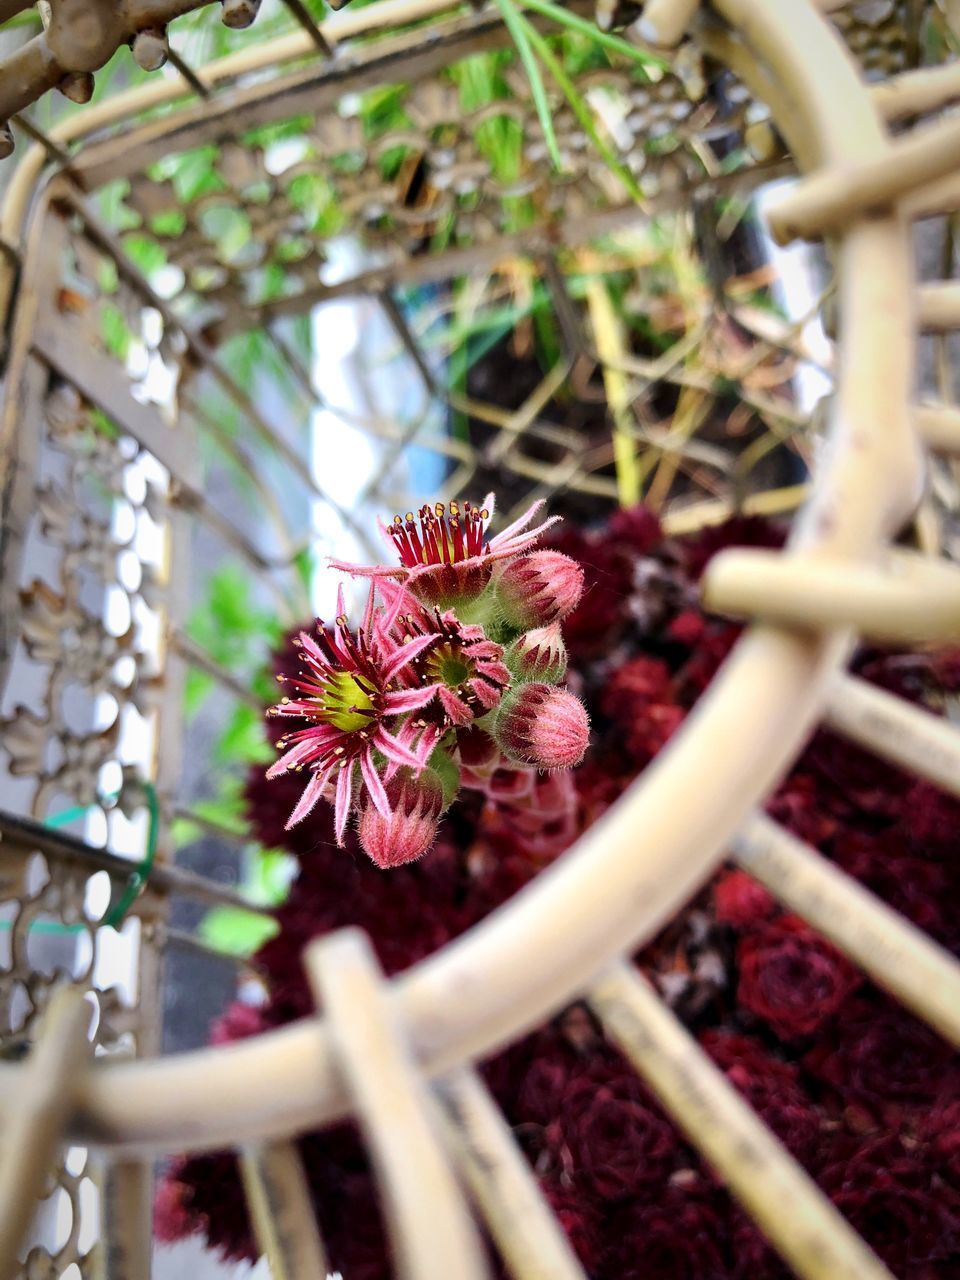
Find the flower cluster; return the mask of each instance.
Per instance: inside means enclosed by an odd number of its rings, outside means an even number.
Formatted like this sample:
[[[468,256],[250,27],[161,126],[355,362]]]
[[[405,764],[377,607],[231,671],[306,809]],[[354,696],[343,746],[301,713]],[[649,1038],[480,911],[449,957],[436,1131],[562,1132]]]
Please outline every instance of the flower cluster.
[[[276,677],[290,692],[269,713],[302,725],[277,740],[282,755],[267,772],[268,778],[307,773],[307,782],[286,823],[288,831],[313,812],[321,798],[333,800],[336,844],[343,846],[350,814],[357,812],[360,844],[378,868],[393,868],[418,859],[434,844],[440,817],[462,787],[530,793],[533,771],[566,769],[579,763],[587,747],[589,728],[584,704],[559,685],[567,668],[560,623],[579,603],[584,575],[576,562],[561,552],[532,549],[552,519],[533,530],[528,527],[542,504],[538,502],[499,535],[487,541],[486,529],[493,507],[492,494],[483,507],[435,504],[381,528],[400,555],[400,565],[365,567],[333,562],[338,569],[373,580],[362,623],[354,633],[348,627],[341,594],[334,629],[327,631],[318,623],[316,638],[302,630],[291,642],[300,655],[300,673]]]
[[[738,521],[695,538],[665,541],[653,517],[640,510],[617,515],[603,531],[556,533],[548,550],[572,557],[585,573],[583,601],[562,620],[570,680],[590,711],[593,743],[576,773],[514,773],[502,767],[499,747],[473,723],[457,731],[461,771],[479,782],[447,816],[431,856],[384,877],[362,856],[354,829],[345,831],[346,855],[332,847],[334,813],[321,809],[315,816],[331,845],[299,826],[285,833],[284,821],[299,792],[296,777],[267,784],[257,771],[246,788],[250,815],[263,841],[304,855],[299,879],[278,915],[281,930],[256,956],[268,990],[262,1007],[238,1007],[216,1028],[216,1038],[239,1038],[313,1012],[300,956],[315,935],[352,923],[367,930],[386,973],[400,972],[462,933],[526,885],[609,805],[675,732],[737,637],[736,628],[699,611],[695,584],[710,555],[728,543],[774,545],[780,534],[766,522]],[[945,1042],[853,971],[843,957],[740,870],[726,869],[636,959],[723,1072],[895,1274],[907,1280],[943,1280],[960,1274],[960,1068]],[[486,1080],[591,1280],[787,1280],[790,1274],[580,1005],[484,1064]],[[960,863],[955,856],[960,803],[820,732],[770,802],[770,813],[947,947],[960,953]],[[371,1172],[355,1132],[345,1126],[302,1138],[300,1148],[332,1264],[351,1280],[388,1280],[391,1268]],[[233,1258],[254,1254],[235,1162],[228,1155],[190,1158],[169,1171],[157,1206],[158,1229],[167,1239],[195,1231]],[[862,653],[857,673],[931,709],[960,687],[959,656]],[[549,665],[557,660],[555,640],[526,639],[503,663],[515,671],[520,650]]]

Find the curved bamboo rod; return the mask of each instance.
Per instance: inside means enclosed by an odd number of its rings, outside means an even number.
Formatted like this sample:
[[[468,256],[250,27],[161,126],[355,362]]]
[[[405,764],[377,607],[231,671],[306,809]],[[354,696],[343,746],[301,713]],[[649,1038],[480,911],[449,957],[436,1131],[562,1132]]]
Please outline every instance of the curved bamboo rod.
[[[892,1276],[812,1180],[794,1160],[638,972],[627,964],[619,964],[592,986],[588,999],[610,1038],[619,1046],[693,1144],[703,1153],[801,1280],[893,1280]]]
[[[19,1272],[17,1253],[27,1232],[64,1135],[91,1052],[87,1034],[93,1012],[78,988],[66,987],[55,992],[44,1015],[38,1042],[17,1082],[15,1093],[5,1099],[10,1108],[6,1116],[0,1148],[0,1280],[12,1280]]]
[[[319,1280],[330,1273],[299,1151],[291,1141],[243,1146],[240,1152],[240,1169],[257,1243],[268,1262],[271,1280]]]
[[[960,328],[960,282],[950,280],[922,284],[917,291],[918,323],[922,332],[936,334],[949,332]]]
[[[710,563],[702,581],[705,606],[714,611],[752,617],[806,630],[850,626],[866,637],[891,642],[944,641],[960,637],[960,567],[910,552],[891,552],[883,569],[812,556],[787,558],[755,549],[734,549],[720,553]]]
[[[347,929],[307,947],[304,959],[314,996],[325,1015],[337,1071],[348,1089],[373,1159],[399,1275],[404,1280],[482,1280],[487,1275],[481,1245],[436,1134],[428,1092],[417,1075],[368,938],[358,929]]]
[[[787,768],[813,727],[851,638],[844,630],[807,636],[756,626],[740,643],[685,726],[645,775],[569,853],[487,921],[391,984],[414,1054],[429,1074],[447,1071],[511,1040],[581,992],[592,975],[649,937],[685,903],[715,867],[734,832]],[[912,379],[912,254],[907,224],[892,215],[855,225],[837,242],[839,294],[844,322],[838,391],[832,403],[832,443],[811,502],[795,524],[790,549],[868,564],[909,513],[918,486],[919,460],[907,408]],[[313,1020],[235,1046],[94,1071],[83,1081],[75,1129],[101,1145],[189,1150],[294,1132],[345,1115],[351,1099],[332,1057],[328,1027]],[[759,0],[716,0],[716,7],[744,36],[793,101],[793,131],[804,131],[825,165],[851,164],[887,153],[885,134],[848,51],[808,0],[786,7]],[[0,1069],[0,1108],[6,1086],[16,1087],[17,1067]],[[841,120],[833,108],[837,95],[847,103]]]
[[[480,1078],[472,1069],[462,1068],[434,1081],[433,1092],[447,1147],[484,1218],[492,1238],[515,1280],[586,1280],[585,1273],[545,1199],[527,1161],[517,1145],[514,1135]]]
[[[827,168],[806,178],[768,207],[768,219],[771,232],[778,243],[786,244],[795,239],[818,239],[827,233],[893,204],[923,187],[951,175],[960,161],[960,120],[948,119],[915,129],[911,134],[890,143],[889,154],[872,157],[857,164]]]
[[[647,0],[641,17],[635,22],[633,29],[641,40],[660,48],[671,48],[677,46],[692,24],[701,0]]]
[[[763,815],[755,815],[733,839],[732,849],[736,862],[764,885],[783,902],[834,943],[863,970],[952,1043],[960,1048],[960,963],[926,935],[803,842]]]
[[[930,713],[864,681],[848,676],[840,676],[835,682],[826,708],[825,723],[828,727],[887,761],[911,771],[954,795],[960,796],[960,725]]]
[[[914,421],[917,429],[926,444],[931,450],[951,455],[960,454],[960,408],[945,404],[922,403],[914,408]]]
[[[940,66],[907,71],[871,86],[870,93],[884,118],[891,123],[939,110],[960,100],[960,63],[953,61]]]

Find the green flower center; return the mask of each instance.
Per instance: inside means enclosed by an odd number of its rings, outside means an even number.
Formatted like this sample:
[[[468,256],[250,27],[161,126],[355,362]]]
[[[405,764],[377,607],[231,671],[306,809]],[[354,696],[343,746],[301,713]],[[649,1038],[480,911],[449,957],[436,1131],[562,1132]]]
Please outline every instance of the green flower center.
[[[426,664],[428,677],[432,681],[441,683],[454,690],[473,674],[473,664],[465,658],[459,646],[447,643],[439,646],[430,653]]]
[[[346,732],[355,732],[369,727],[376,710],[373,696],[376,691],[359,677],[346,672],[336,672],[326,679],[325,693],[322,703],[322,719],[337,729]]]

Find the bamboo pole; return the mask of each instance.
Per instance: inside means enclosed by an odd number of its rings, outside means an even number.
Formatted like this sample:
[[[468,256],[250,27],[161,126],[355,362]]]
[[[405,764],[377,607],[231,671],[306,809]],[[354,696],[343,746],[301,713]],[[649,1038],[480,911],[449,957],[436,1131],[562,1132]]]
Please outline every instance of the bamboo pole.
[[[826,708],[825,723],[831,729],[884,759],[917,774],[954,795],[960,796],[960,727],[946,719],[932,714],[862,680],[844,675],[836,679]]]
[[[871,568],[807,556],[785,557],[751,548],[723,551],[712,560],[703,578],[703,600],[708,609],[806,630],[851,627],[864,636],[888,642],[945,641],[960,638],[960,567],[909,552],[891,553],[884,568]]]
[[[810,495],[812,487],[806,483],[749,494],[739,503],[732,500],[706,500],[683,506],[673,506],[663,514],[661,523],[665,533],[672,537],[698,531],[703,528],[722,523],[735,515],[754,516],[774,516],[795,511]]]
[[[611,1039],[619,1046],[693,1144],[704,1154],[783,1258],[802,1280],[894,1280],[890,1273],[862,1241],[804,1170],[798,1165],[632,965],[620,964],[603,976],[591,989],[589,1001]]]
[[[92,1011],[78,989],[70,987],[55,992],[43,1018],[39,1040],[23,1071],[18,1075],[16,1093],[4,1099],[7,1108],[0,1150],[0,1280],[12,1280],[19,1272],[17,1253],[28,1230],[71,1116],[91,1050],[87,1036]]]
[[[618,497],[621,507],[629,507],[639,503],[641,496],[641,479],[638,465],[636,432],[630,411],[632,399],[629,380],[615,365],[624,356],[625,345],[621,321],[616,313],[605,282],[602,278],[592,277],[587,282],[586,295],[596,348],[601,364],[603,381],[609,410],[613,421],[612,438]]]
[[[928,333],[946,333],[960,328],[960,282],[950,280],[930,283],[921,285],[917,292],[918,321],[921,331]]]
[[[917,431],[931,450],[949,455],[960,455],[960,409],[952,405],[924,403],[914,407],[913,416]]]
[[[462,1068],[434,1081],[433,1091],[447,1147],[484,1218],[493,1239],[515,1280],[586,1280],[585,1274],[533,1175],[506,1122],[478,1075],[471,1068]]]
[[[361,931],[350,928],[308,946],[305,963],[315,999],[325,1014],[337,1068],[352,1099],[373,1158],[399,1273],[403,1280],[481,1280],[487,1273],[481,1248],[461,1193],[437,1140],[429,1097],[402,1037],[395,1009],[391,1006],[370,943]]]
[[[637,20],[633,29],[640,40],[659,48],[671,48],[678,45],[691,26],[699,6],[700,0],[647,0],[642,17]]]
[[[889,124],[936,111],[960,101],[960,63],[950,62],[943,65],[907,71],[871,85],[871,98]]]
[[[759,813],[749,820],[734,839],[731,850],[737,863],[839,948],[877,982],[955,1045],[960,1047],[960,963],[926,935],[803,842]]]
[[[150,1280],[150,1266],[152,1238],[153,1169],[148,1161],[104,1162],[97,1180],[100,1202],[100,1235],[93,1259],[93,1273],[95,1280]]]
[[[768,219],[771,231],[778,243],[785,244],[797,239],[817,239],[879,209],[891,207],[904,197],[915,193],[928,184],[950,176],[960,161],[960,120],[949,118],[914,130],[909,134],[889,144],[889,154],[865,159],[858,164],[824,170],[808,177],[769,206]]]
[[[310,1192],[298,1150],[290,1140],[275,1143],[249,1144],[240,1149],[240,1167],[244,1188],[257,1241],[268,1262],[272,1280],[321,1280],[330,1270],[316,1220]]]

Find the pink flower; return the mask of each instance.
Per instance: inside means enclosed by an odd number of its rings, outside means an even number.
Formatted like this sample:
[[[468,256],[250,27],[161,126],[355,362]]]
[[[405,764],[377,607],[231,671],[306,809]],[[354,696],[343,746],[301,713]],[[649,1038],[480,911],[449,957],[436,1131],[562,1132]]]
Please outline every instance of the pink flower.
[[[513,560],[498,577],[496,587],[498,601],[507,622],[524,630],[544,626],[562,619],[574,610],[583,594],[584,570],[576,561],[557,551],[543,549]]]
[[[531,683],[520,686],[505,697],[495,723],[494,732],[501,749],[512,759],[520,763],[547,768],[567,768],[578,764],[585,753],[589,738],[589,725],[586,708],[572,693],[541,683]]]
[[[364,851],[377,866],[383,869],[401,866],[420,858],[434,842],[443,800],[442,784],[432,770],[426,770],[416,778],[405,770],[387,785],[387,793],[391,811],[387,817],[373,804],[367,804],[360,815],[359,838]]]
[[[200,1216],[192,1212],[189,1206],[190,1188],[179,1182],[175,1176],[169,1175],[161,1179],[157,1187],[154,1201],[153,1230],[157,1241],[162,1244],[174,1243],[198,1232],[204,1225]]]
[[[297,640],[303,669],[300,677],[279,676],[280,681],[298,692],[296,697],[285,697],[268,714],[305,720],[310,724],[283,737],[277,745],[285,752],[266,773],[271,779],[289,771],[309,770],[310,778],[286,825],[288,829],[306,818],[329,787],[334,791],[336,840],[342,845],[349,813],[357,800],[357,765],[360,785],[384,817],[390,817],[390,804],[373,755],[379,751],[391,766],[406,766],[418,772],[425,766],[425,753],[412,750],[415,735],[407,733],[404,741],[387,727],[388,722],[425,706],[435,695],[434,687],[404,688],[400,678],[415,658],[436,642],[435,634],[428,633],[401,644],[390,637],[397,613],[392,609],[385,614],[374,613],[374,594],[371,590],[363,625],[353,636],[348,629],[341,598],[333,636],[319,627],[317,641],[303,631]]]
[[[402,581],[422,602],[448,607],[478,597],[489,584],[495,563],[520,555],[531,548],[543,532],[560,518],[550,518],[533,530],[526,528],[543,504],[542,500],[536,502],[518,519],[490,540],[485,539],[486,528],[494,508],[494,496],[489,494],[481,509],[465,501],[462,510],[458,503],[427,505],[421,507],[415,520],[413,512],[395,516],[390,526],[381,525],[381,530],[399,553],[401,565],[366,567],[331,561],[333,567],[354,575],[378,579],[393,578]]]
[[[431,643],[415,654],[403,679],[414,687],[427,686],[436,691],[441,727],[465,727],[498,706],[503,692],[510,686],[511,676],[503,661],[503,646],[489,640],[481,625],[460,623],[452,611],[441,612],[435,608],[432,615],[407,597],[413,608],[398,623],[405,647],[416,642],[424,635],[431,636]],[[387,598],[398,589],[391,584],[384,584],[384,593]]]

